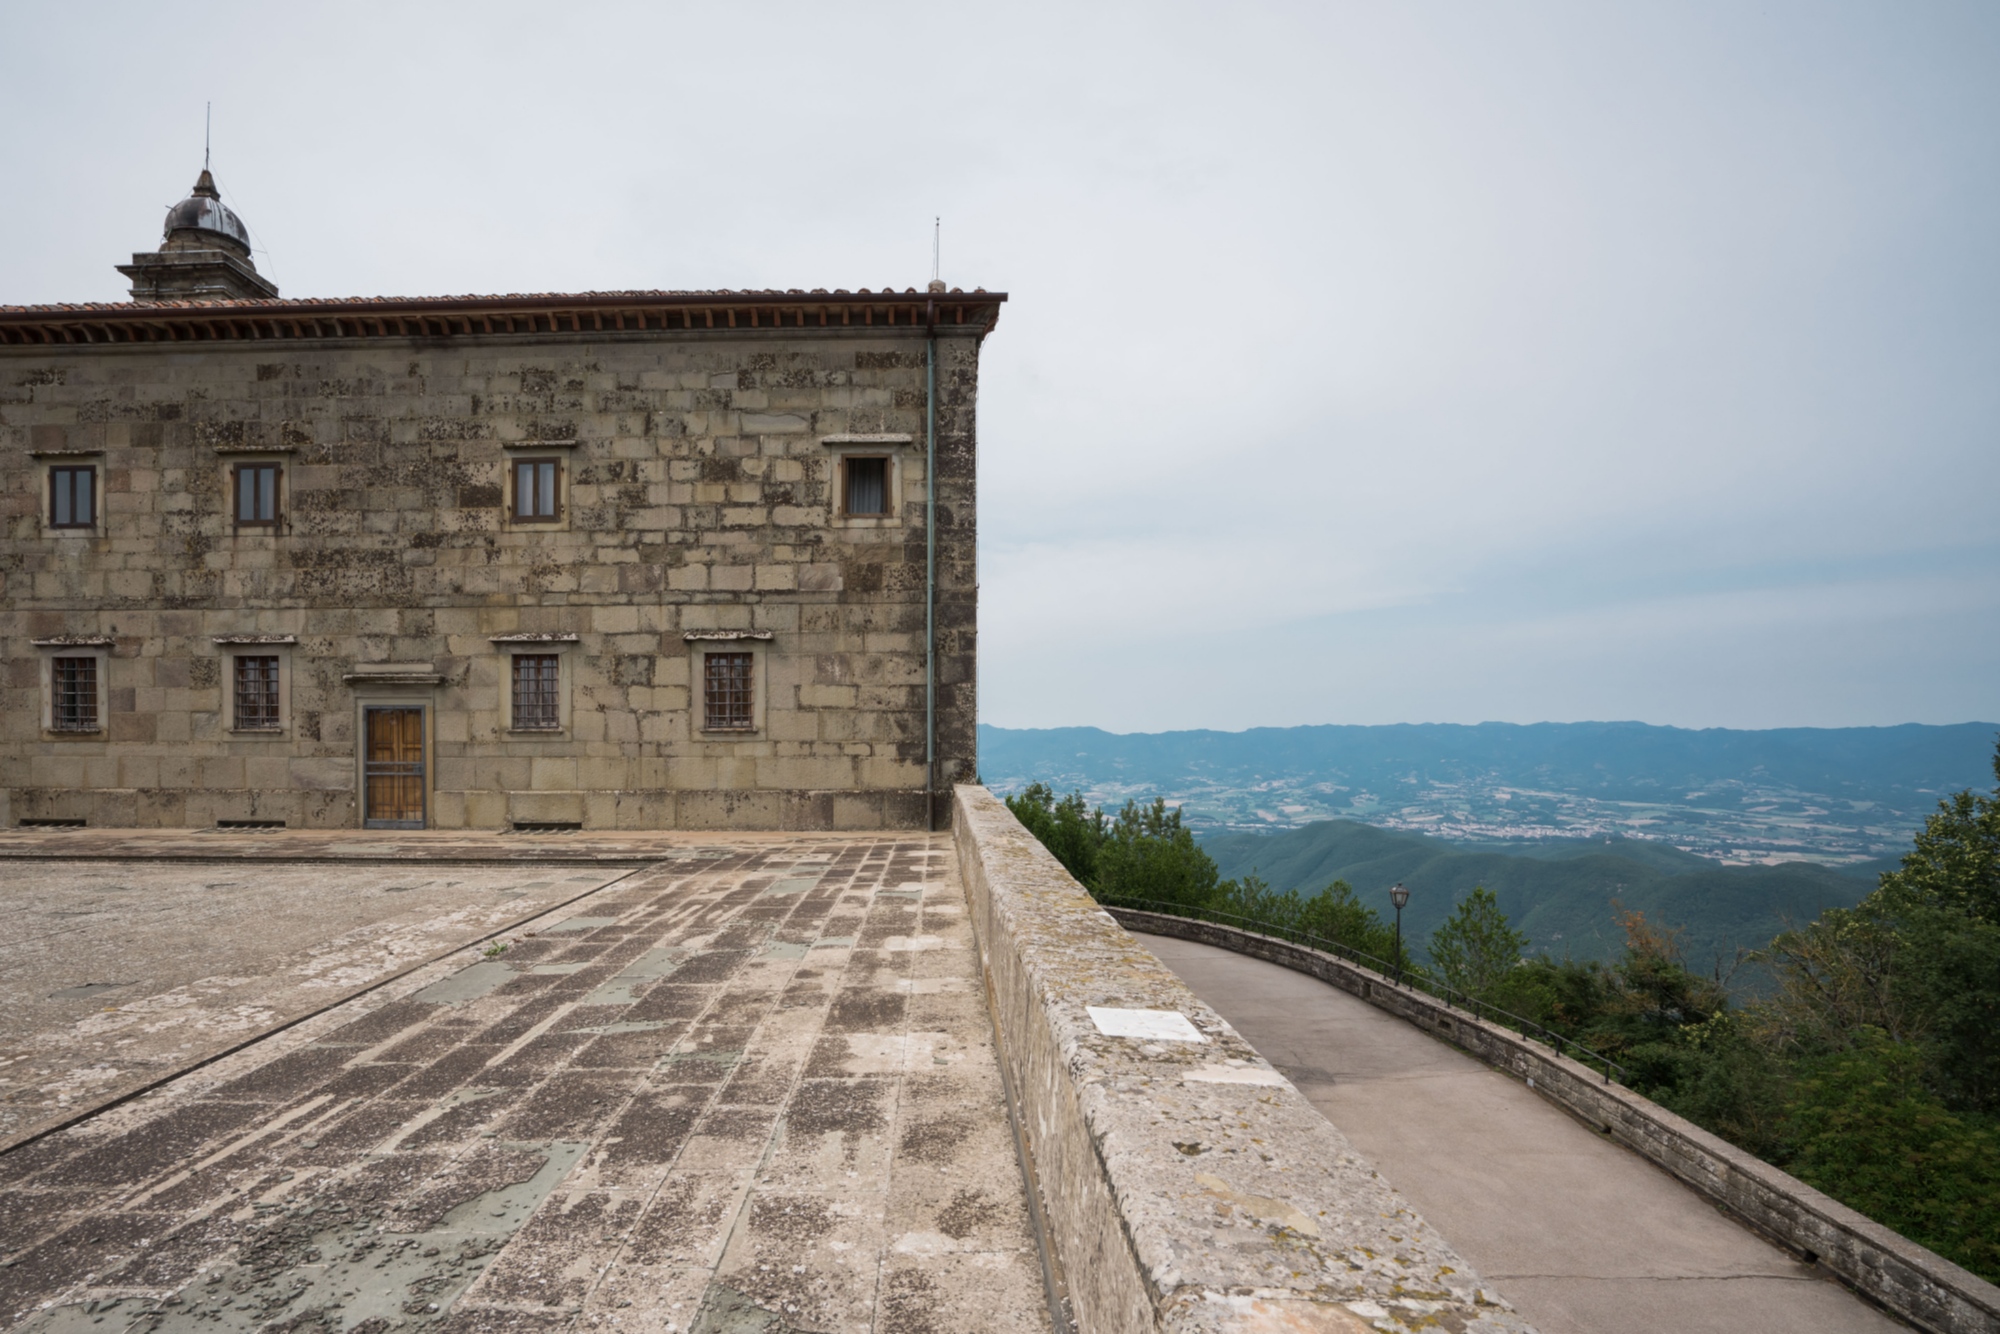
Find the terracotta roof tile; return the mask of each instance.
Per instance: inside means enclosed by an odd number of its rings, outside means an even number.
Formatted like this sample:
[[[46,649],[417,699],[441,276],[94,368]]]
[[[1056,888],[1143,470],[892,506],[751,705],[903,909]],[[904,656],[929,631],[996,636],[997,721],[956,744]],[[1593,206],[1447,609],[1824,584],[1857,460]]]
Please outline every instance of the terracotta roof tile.
[[[15,314],[111,313],[177,310],[193,312],[301,310],[305,308],[438,305],[466,303],[494,304],[563,302],[598,303],[609,301],[698,300],[703,298],[768,301],[775,299],[820,297],[836,301],[863,297],[890,298],[925,295],[912,287],[899,291],[887,286],[882,289],[691,289],[687,290],[647,289],[597,291],[451,295],[245,299],[201,302],[169,301],[146,303],[65,303],[42,305],[0,305],[0,312]],[[955,288],[945,295],[986,300],[1005,300],[1005,294]]]

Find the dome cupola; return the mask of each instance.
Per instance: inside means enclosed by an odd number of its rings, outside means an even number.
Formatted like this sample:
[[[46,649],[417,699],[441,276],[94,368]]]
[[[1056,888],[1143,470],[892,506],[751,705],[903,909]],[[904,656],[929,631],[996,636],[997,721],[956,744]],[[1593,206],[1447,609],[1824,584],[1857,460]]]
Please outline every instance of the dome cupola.
[[[205,166],[188,197],[168,210],[163,230],[164,238],[157,252],[135,254],[130,264],[117,267],[132,280],[131,297],[135,303],[212,302],[277,298],[278,288],[255,271],[249,230],[240,217],[222,202],[211,172]]]
[[[198,246],[220,244],[240,252],[243,258],[248,259],[251,247],[248,230],[238,215],[221,201],[210,171],[204,168],[188,197],[168,210],[163,234],[168,245],[175,243],[178,233],[190,234],[178,238],[184,243]]]

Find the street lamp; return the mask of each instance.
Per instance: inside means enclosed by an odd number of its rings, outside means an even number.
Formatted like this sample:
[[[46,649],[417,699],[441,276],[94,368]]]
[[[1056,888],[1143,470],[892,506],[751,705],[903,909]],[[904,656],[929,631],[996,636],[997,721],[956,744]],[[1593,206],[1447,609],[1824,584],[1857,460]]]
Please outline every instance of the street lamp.
[[[1395,911],[1395,939],[1396,965],[1395,980],[1397,985],[1401,985],[1403,973],[1403,951],[1401,925],[1401,914],[1410,897],[1410,891],[1399,882],[1391,888],[1389,892]]]

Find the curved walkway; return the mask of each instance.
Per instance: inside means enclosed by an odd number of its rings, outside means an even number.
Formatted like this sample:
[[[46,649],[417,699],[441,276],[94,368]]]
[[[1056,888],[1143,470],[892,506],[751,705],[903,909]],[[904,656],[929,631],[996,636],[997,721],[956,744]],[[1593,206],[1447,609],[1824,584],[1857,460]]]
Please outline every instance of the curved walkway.
[[[1293,1082],[1479,1271],[1545,1334],[1681,1334],[1702,1330],[1753,1330],[1763,1334],[1880,1334],[1908,1328],[1729,1218],[1664,1172],[1587,1128],[1521,1084],[1360,1000],[1301,973],[1209,946],[1146,934],[1141,940]]]

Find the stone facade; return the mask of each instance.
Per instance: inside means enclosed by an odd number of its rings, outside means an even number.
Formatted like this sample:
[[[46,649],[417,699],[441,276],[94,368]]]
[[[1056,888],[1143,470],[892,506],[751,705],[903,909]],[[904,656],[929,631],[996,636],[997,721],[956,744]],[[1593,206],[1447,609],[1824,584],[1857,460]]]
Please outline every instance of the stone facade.
[[[943,794],[976,774],[975,404],[979,350],[1003,296],[933,293],[636,294],[347,303],[264,301],[0,310],[0,636],[0,819],[152,827],[277,820],[298,828],[364,825],[363,738],[370,706],[422,711],[421,817],[429,827],[920,828],[949,814]],[[748,654],[754,710],[748,730],[709,731],[703,661],[719,651]],[[553,655],[560,706],[551,729],[514,728],[514,654]],[[934,716],[926,706],[926,441],[933,373],[937,432]],[[96,728],[59,729],[55,660],[82,658],[99,671]],[[236,657],[278,659],[277,726],[244,729]],[[845,514],[840,481],[849,459],[878,459],[889,495],[886,515]],[[556,464],[558,514],[517,522],[517,462]],[[239,468],[278,466],[275,524],[241,526]],[[94,468],[91,525],[54,526],[56,471]],[[936,758],[926,772],[926,719],[935,716]]]

